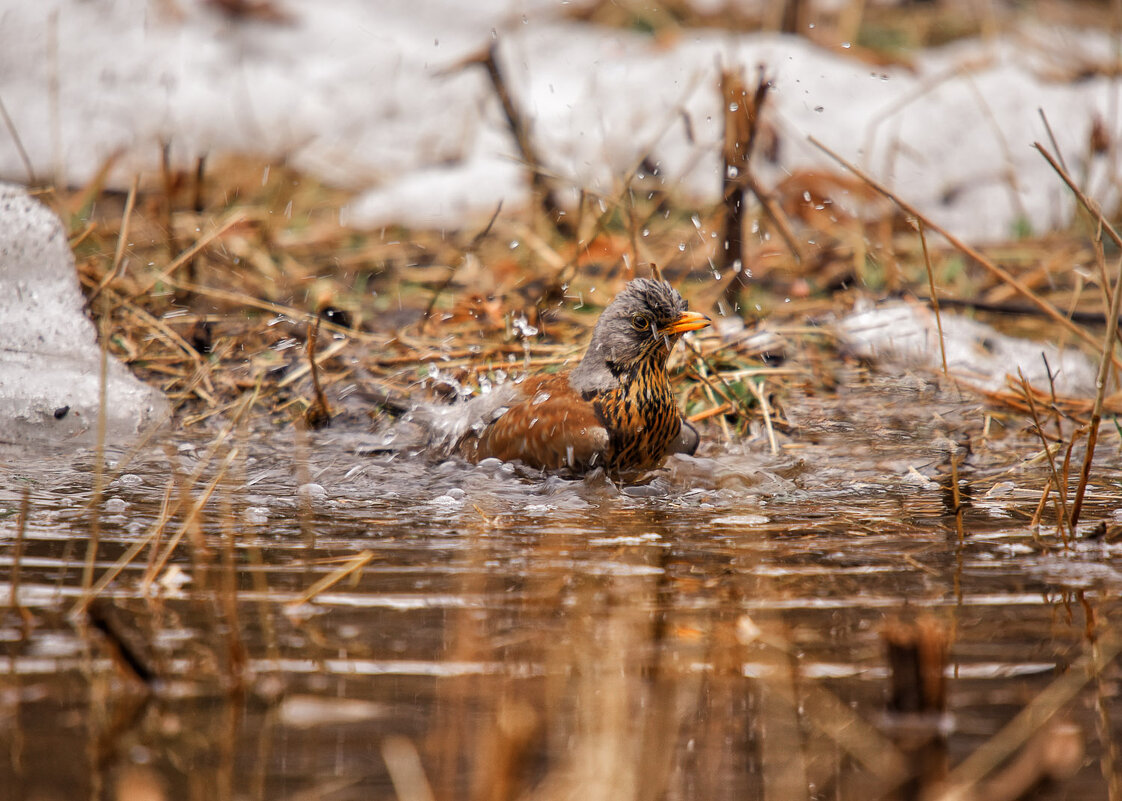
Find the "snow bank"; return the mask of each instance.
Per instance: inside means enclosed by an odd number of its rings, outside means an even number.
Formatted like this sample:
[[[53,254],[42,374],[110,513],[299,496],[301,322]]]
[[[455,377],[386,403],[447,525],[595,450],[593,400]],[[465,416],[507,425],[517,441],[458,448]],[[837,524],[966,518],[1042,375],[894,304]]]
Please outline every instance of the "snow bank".
[[[96,438],[100,391],[101,350],[95,341],[94,327],[84,312],[84,300],[77,281],[73,258],[59,218],[17,186],[0,183],[0,318],[5,336],[0,346],[0,444],[92,443]],[[167,407],[161,394],[138,381],[117,360],[109,358],[106,376],[106,441],[118,444],[162,416]]]
[[[1104,159],[1087,155],[1088,132],[1096,115],[1109,122],[1120,86],[1105,78],[1051,83],[1049,52],[1110,54],[1108,39],[1097,34],[1025,29],[991,42],[968,42],[920,56],[914,70],[874,67],[792,37],[687,30],[670,43],[640,34],[564,22],[564,0],[412,0],[408,4],[358,0],[272,0],[292,17],[290,24],[230,20],[199,0],[0,0],[0,94],[36,172],[81,185],[114,153],[123,154],[114,175],[123,186],[135,170],[156,170],[162,142],[171,142],[173,159],[186,168],[200,155],[247,151],[289,161],[363,193],[345,214],[351,225],[455,226],[488,216],[501,198],[510,210],[526,199],[524,176],[497,103],[481,68],[450,69],[499,37],[501,60],[517,101],[533,118],[533,133],[549,168],[574,186],[605,192],[647,152],[661,166],[663,179],[702,203],[718,195],[721,119],[715,83],[718,65],[767,66],[776,83],[771,106],[783,143],[780,162],[762,175],[773,182],[792,170],[827,163],[805,139],[811,133],[889,184],[951,231],[973,240],[1006,238],[1022,216],[1038,231],[1066,221],[1072,208],[1069,196],[1030,144],[1048,139],[1037,109],[1044,109],[1070,166],[1108,206],[1116,199]],[[26,170],[10,135],[0,130],[0,177],[26,181]]]

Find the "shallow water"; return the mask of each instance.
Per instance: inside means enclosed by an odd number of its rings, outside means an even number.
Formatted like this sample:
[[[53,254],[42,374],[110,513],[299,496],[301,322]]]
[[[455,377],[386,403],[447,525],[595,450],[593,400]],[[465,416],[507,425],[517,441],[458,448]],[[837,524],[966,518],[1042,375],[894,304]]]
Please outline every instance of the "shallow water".
[[[1085,755],[1074,776],[1041,788],[1037,798],[1108,798],[1119,731],[1114,626],[1122,583],[1122,547],[1085,539],[1063,549],[1048,512],[1038,532],[1029,528],[1048,466],[1020,462],[1037,447],[1022,433],[994,425],[984,439],[984,411],[975,401],[937,392],[922,380],[858,383],[825,398],[793,397],[786,412],[799,426],[772,456],[764,436],[726,446],[714,426],[698,458],[678,458],[642,485],[619,488],[599,475],[577,480],[527,475],[498,463],[475,466],[405,455],[354,456],[362,431],[345,425],[311,437],[283,430],[234,431],[208,458],[209,441],[177,435],[122,464],[123,453],[107,453],[107,483],[96,522],[86,505],[95,485],[93,453],[8,457],[0,471],[0,599],[7,603],[16,577],[25,619],[9,606],[0,629],[6,659],[0,658],[0,798],[138,797],[152,783],[169,798],[426,798],[426,782],[438,798],[915,798],[907,735],[885,711],[890,685],[882,631],[887,621],[930,616],[949,633],[948,714],[936,722],[947,741],[934,760],[957,766],[1022,710],[1071,684],[1059,717],[1074,724]],[[83,581],[91,531],[98,529],[94,583],[149,534],[164,504],[195,471],[194,499],[215,481],[209,502],[194,526],[179,512],[99,593],[90,627]],[[1113,522],[1119,481],[1117,443],[1104,443],[1082,520]],[[152,674],[151,694],[111,657],[115,640]],[[961,537],[949,488],[951,452],[963,453]],[[181,540],[150,586],[143,577],[177,535]],[[24,486],[31,511],[21,542],[16,519]]]

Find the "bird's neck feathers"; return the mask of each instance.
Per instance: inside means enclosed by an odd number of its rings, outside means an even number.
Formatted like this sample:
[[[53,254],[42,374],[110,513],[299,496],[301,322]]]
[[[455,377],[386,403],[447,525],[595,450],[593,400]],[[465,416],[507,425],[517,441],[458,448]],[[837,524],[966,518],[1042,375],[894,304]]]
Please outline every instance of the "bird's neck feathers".
[[[611,391],[619,386],[619,380],[609,361],[608,355],[602,345],[597,342],[593,342],[579,364],[571,372],[569,380],[572,387],[578,394],[585,395]]]
[[[654,375],[665,372],[665,365],[670,352],[660,341],[654,348],[654,352],[644,354],[644,358],[634,363],[626,363],[614,360],[600,343],[593,343],[571,375],[569,381],[574,390],[583,396],[613,391],[630,385],[641,371],[645,371]]]

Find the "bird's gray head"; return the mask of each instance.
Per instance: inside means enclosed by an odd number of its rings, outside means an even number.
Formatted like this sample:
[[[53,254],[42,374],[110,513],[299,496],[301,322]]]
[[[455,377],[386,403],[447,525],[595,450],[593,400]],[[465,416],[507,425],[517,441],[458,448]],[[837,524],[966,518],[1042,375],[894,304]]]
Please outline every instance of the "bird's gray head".
[[[571,384],[578,392],[601,391],[615,387],[620,374],[632,372],[649,359],[654,367],[663,368],[673,346],[684,332],[703,328],[710,323],[705,315],[687,311],[687,303],[668,282],[639,278],[631,281],[606,308],[595,325],[591,342],[583,359],[571,376]]]

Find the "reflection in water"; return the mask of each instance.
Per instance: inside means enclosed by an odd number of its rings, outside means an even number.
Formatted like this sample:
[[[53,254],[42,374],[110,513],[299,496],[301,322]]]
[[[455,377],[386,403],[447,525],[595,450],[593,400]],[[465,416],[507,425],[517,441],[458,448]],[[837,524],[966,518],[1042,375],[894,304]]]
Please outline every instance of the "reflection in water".
[[[1116,643],[1110,628],[1118,606],[1118,546],[1086,540],[1065,551],[1051,531],[1031,529],[1043,468],[1015,468],[1024,442],[977,443],[960,465],[965,501],[948,500],[949,457],[959,445],[938,432],[979,429],[970,407],[937,397],[887,404],[892,413],[858,420],[844,405],[802,400],[800,437],[778,458],[744,446],[706,448],[698,458],[680,458],[640,488],[617,488],[604,479],[530,478],[501,465],[430,464],[420,457],[352,455],[347,432],[332,432],[302,445],[303,458],[280,433],[218,446],[182,440],[110,467],[92,581],[104,580],[91,616],[83,582],[92,480],[88,453],[0,467],[2,598],[18,595],[2,621],[0,798],[628,799],[848,799],[920,797],[916,751],[886,714],[891,684],[882,633],[887,620],[933,619],[948,638],[947,715],[938,717],[938,747],[928,782],[969,780],[982,798],[1002,798],[1001,765],[1049,742],[1066,743],[1077,769],[1039,787],[1039,798],[1106,798],[1117,781]],[[1027,708],[1042,716],[994,741],[993,735]],[[30,487],[30,511],[20,538],[16,512],[22,486]],[[1112,512],[1101,489],[1084,519],[1102,519]],[[209,488],[213,495],[196,518],[188,512]]]

